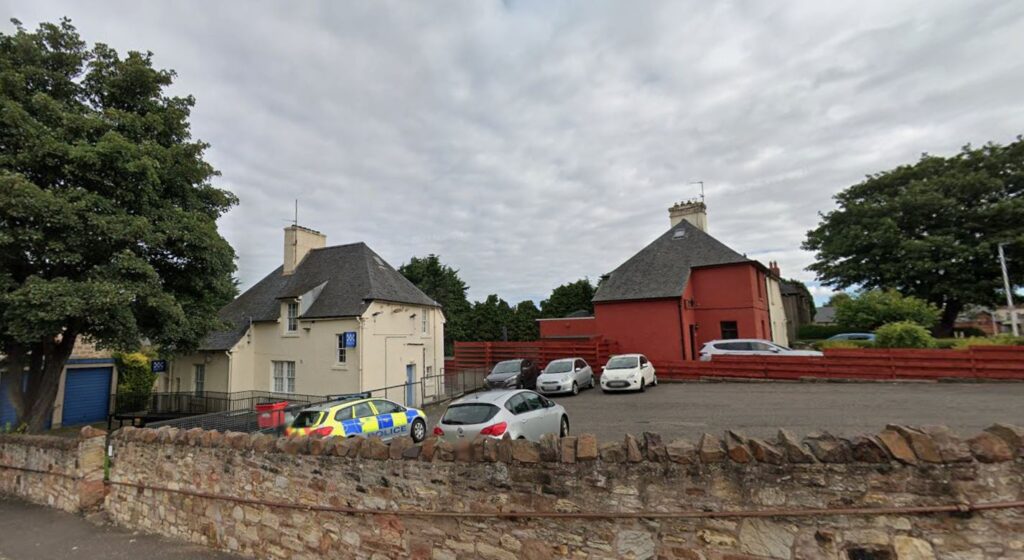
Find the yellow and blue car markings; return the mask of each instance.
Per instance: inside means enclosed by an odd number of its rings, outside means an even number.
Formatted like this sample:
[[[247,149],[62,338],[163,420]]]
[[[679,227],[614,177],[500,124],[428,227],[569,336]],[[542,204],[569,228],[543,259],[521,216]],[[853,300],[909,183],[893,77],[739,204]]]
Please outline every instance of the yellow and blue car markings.
[[[344,437],[359,436],[388,438],[401,435],[410,435],[409,428],[416,418],[425,418],[424,413],[417,409],[409,408],[403,411],[386,414],[380,414],[374,403],[377,399],[365,399],[344,403],[325,409],[314,426],[306,428],[289,428],[289,434],[308,435],[311,431],[328,426],[332,428],[331,436],[340,436]],[[370,416],[352,419],[334,420],[340,410],[357,406],[365,402],[374,414]]]

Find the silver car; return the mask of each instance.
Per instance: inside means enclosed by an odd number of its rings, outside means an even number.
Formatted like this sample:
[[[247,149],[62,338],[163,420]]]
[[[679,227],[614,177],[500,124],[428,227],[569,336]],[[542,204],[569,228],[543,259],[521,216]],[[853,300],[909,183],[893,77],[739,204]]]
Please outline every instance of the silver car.
[[[582,388],[592,388],[596,385],[592,369],[582,358],[565,358],[551,361],[537,378],[536,387],[539,392],[544,394],[571,393],[576,396]]]
[[[714,355],[755,355],[804,356],[823,356],[823,352],[808,350],[794,350],[766,340],[752,339],[730,339],[710,341],[704,344],[700,352],[700,361],[711,361]]]
[[[525,439],[538,442],[543,434],[555,434],[563,437],[569,435],[569,418],[563,407],[535,392],[527,390],[506,390],[500,389],[471,394],[453,402],[446,410],[433,433],[448,441],[454,442],[464,438],[473,440],[477,435],[500,438],[507,433],[513,439]]]

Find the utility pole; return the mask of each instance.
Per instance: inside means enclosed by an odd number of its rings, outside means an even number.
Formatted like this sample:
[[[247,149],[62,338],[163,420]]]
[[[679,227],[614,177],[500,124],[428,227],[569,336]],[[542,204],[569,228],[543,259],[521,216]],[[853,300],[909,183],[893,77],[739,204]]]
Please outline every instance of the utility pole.
[[[1013,302],[1011,284],[1009,278],[1004,249],[1005,242],[998,244],[998,251],[1002,272],[1007,302],[1007,306],[1011,321],[1012,333],[1014,337],[1020,336],[1016,313]]]

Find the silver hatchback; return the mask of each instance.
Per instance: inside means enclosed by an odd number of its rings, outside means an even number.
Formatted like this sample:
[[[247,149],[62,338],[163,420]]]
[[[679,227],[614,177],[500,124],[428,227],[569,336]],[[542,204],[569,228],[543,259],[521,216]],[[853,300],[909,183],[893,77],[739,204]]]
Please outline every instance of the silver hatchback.
[[[527,390],[493,390],[469,395],[455,401],[446,410],[433,433],[448,441],[454,442],[464,438],[472,441],[477,435],[500,438],[507,434],[513,439],[525,439],[538,442],[543,434],[555,434],[563,437],[569,435],[569,420],[565,408],[535,392]]]

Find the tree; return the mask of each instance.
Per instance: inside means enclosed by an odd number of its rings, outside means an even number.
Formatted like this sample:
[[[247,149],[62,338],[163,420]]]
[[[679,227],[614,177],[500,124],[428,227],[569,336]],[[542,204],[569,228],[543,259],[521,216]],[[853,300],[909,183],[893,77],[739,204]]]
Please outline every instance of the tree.
[[[810,267],[826,285],[842,288],[873,289],[894,289],[929,301],[942,309],[937,335],[949,336],[958,313],[968,304],[990,305],[998,303],[1002,295],[1001,275],[996,256],[996,244],[1008,241],[1008,258],[1017,262],[1024,260],[1024,137],[1004,146],[992,144],[977,149],[967,146],[952,158],[924,155],[918,162],[873,175],[835,196],[839,208],[823,216],[819,227],[809,232],[803,247],[816,253],[816,261]],[[1014,283],[1020,286],[1019,272]]]
[[[466,340],[477,341],[498,341],[511,339],[510,329],[513,322],[513,311],[510,305],[495,294],[490,294],[483,302],[475,302],[472,307],[470,326],[470,337]]]
[[[913,323],[928,329],[937,323],[941,313],[937,307],[919,298],[904,296],[894,290],[872,290],[861,294],[855,298],[848,298],[839,302],[836,308],[836,322],[841,326],[852,329],[872,331],[883,325],[891,323]]]
[[[516,305],[513,311],[512,323],[509,331],[509,339],[519,341],[531,341],[536,340],[539,336],[539,326],[536,321],[541,317],[540,311],[532,300],[525,300]]]
[[[562,285],[554,289],[548,299],[541,301],[541,315],[546,318],[564,317],[571,313],[582,310],[593,314],[593,305],[592,300],[595,293],[595,288],[588,279],[585,278],[574,282]]]
[[[830,296],[825,305],[834,307],[839,305],[842,302],[852,299],[852,297],[849,293],[843,292],[836,292]]]
[[[129,52],[124,58],[103,43],[88,49],[68,19],[57,24],[43,23],[32,33],[15,20],[15,34],[0,34],[0,342],[7,372],[26,372],[27,390],[19,383],[8,383],[10,401],[30,431],[42,430],[54,404],[61,372],[77,339],[84,336],[104,348],[132,350],[145,338],[169,353],[192,350],[207,333],[220,325],[215,313],[233,297],[234,250],[217,232],[216,220],[238,201],[233,195],[210,184],[217,171],[202,158],[208,145],[191,137],[189,118],[194,98],[165,95],[176,74],[153,68],[151,53]]]
[[[422,291],[441,305],[446,318],[445,331],[445,344],[446,352],[451,353],[454,347],[454,340],[469,340],[469,325],[471,310],[471,305],[466,296],[467,286],[460,278],[457,270],[442,263],[438,255],[431,254],[426,257],[413,257],[410,262],[402,265],[398,270],[402,274]]]

